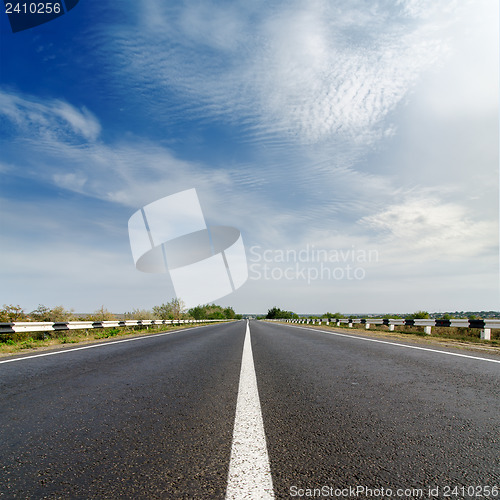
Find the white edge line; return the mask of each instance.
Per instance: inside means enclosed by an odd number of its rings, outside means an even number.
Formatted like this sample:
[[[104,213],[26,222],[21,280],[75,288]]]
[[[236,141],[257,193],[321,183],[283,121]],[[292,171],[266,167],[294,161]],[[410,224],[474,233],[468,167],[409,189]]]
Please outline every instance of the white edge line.
[[[152,338],[154,337],[168,335],[184,331],[189,331],[215,325],[202,325],[200,326],[180,329],[168,332],[164,332],[126,339],[104,342],[96,344],[57,351],[13,358],[5,360],[0,360],[0,364],[19,361],[41,357],[67,353],[81,350],[108,346],[120,343],[128,342]]]
[[[309,331],[317,331],[328,334],[350,338],[354,338],[360,340],[380,343],[397,346],[407,348],[421,350],[443,354],[490,362],[496,363],[500,363],[500,360],[496,360],[488,358],[484,358],[480,357],[445,351],[434,349],[403,344],[375,339],[356,336],[351,334],[344,334],[336,332],[332,332],[324,330],[313,328],[294,326],[289,325],[280,323],[273,323],[282,326],[288,326],[292,328],[296,328],[303,329]]]
[[[261,408],[251,345],[250,329],[247,321],[242,359],[231,450],[226,495],[226,500],[240,500],[254,498],[261,500],[271,500],[275,498],[265,435]]]

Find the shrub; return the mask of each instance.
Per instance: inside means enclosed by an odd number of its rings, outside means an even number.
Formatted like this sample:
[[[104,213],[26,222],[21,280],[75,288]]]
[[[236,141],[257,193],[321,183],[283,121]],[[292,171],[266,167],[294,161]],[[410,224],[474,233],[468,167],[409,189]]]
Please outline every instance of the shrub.
[[[55,322],[64,322],[71,321],[75,320],[72,310],[67,310],[61,305],[55,307],[51,309],[41,304],[40,304],[37,309],[29,313],[29,317],[34,321]]]
[[[237,316],[233,308],[229,307],[224,308],[221,306],[215,304],[199,305],[195,307],[188,310],[188,316],[193,318],[197,320],[210,319],[235,319]]]
[[[4,304],[0,312],[0,322],[9,322],[22,321],[26,319],[26,315],[21,307],[21,306],[12,304],[8,305]]]
[[[406,315],[406,319],[429,319],[430,317],[429,313],[425,311],[418,311],[414,313],[407,316]]]
[[[115,315],[102,306],[102,307],[89,316],[89,319],[93,321],[107,321],[114,320],[116,319]]]
[[[153,312],[149,310],[141,309],[134,309],[130,312],[126,312],[123,317],[128,320],[148,320],[157,319],[157,318]]]

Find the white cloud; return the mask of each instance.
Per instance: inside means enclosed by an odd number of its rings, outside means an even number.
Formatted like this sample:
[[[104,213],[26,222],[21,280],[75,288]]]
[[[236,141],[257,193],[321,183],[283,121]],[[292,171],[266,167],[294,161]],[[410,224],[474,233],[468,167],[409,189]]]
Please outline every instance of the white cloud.
[[[464,119],[465,115],[483,115],[487,113],[498,114],[498,98],[499,78],[498,74],[499,56],[499,3],[486,0],[478,0],[471,4],[461,5],[462,14],[446,31],[447,35],[453,42],[446,59],[428,75],[424,82],[425,87],[422,93],[420,105],[432,112],[439,119],[447,118]]]
[[[79,110],[62,101],[55,101],[51,110],[57,115],[58,115],[69,124],[75,133],[79,134],[88,140],[96,140],[101,131],[101,127],[95,116],[85,108]]]
[[[82,192],[86,182],[87,182],[87,177],[81,173],[68,173],[64,174],[54,174],[53,178],[56,185],[65,189],[72,191],[78,192]]]
[[[186,36],[190,43],[200,43],[207,47],[218,50],[233,52],[240,48],[239,42],[245,34],[246,26],[241,17],[234,6],[228,5],[222,6],[212,2],[188,2],[187,7],[182,10],[179,21],[180,27],[184,36]]]
[[[259,54],[251,70],[258,77],[255,84],[262,103],[264,128],[271,126],[283,132],[289,132],[304,142],[317,142],[339,134],[364,141],[410,90],[423,70],[429,67],[443,54],[444,43],[425,26],[402,26],[397,13],[374,3],[372,12],[363,5],[338,9],[325,2],[312,2],[298,9],[296,5],[269,20],[264,29],[268,43],[267,51]]]
[[[116,292],[116,282],[133,284],[131,292],[110,293],[122,307],[150,307],[162,286],[141,274],[123,277],[123,273],[134,272],[126,237],[126,221],[131,213],[148,202],[196,186],[209,223],[234,225],[243,231],[246,244],[260,244],[268,248],[302,248],[308,244],[326,248],[378,248],[382,260],[370,269],[370,279],[361,283],[321,283],[307,289],[296,283],[253,283],[233,296],[246,310],[262,311],[277,294],[283,299],[282,307],[326,310],[333,299],[343,311],[376,303],[382,311],[427,297],[427,279],[435,284],[435,305],[439,294],[453,292],[453,300],[472,296],[454,286],[438,285],[440,275],[449,282],[471,277],[477,303],[490,301],[498,255],[497,204],[471,202],[471,196],[494,199],[497,193],[491,166],[492,134],[457,135],[450,125],[445,141],[416,113],[392,120],[408,99],[462,124],[457,110],[490,110],[492,103],[489,65],[481,63],[476,76],[468,78],[470,67],[460,68],[459,32],[469,19],[453,24],[463,13],[464,2],[419,0],[381,1],[253,3],[231,7],[190,1],[172,6],[158,0],[147,0],[141,10],[131,1],[140,27],[115,25],[92,37],[108,88],[133,104],[153,121],[175,128],[177,117],[207,125],[221,121],[237,124],[238,139],[252,143],[252,160],[239,157],[235,146],[233,163],[222,165],[184,160],[180,153],[138,136],[105,143],[98,118],[90,111],[65,101],[0,92],[0,110],[12,126],[12,140],[2,143],[8,174],[44,181],[89,198],[69,214],[66,201],[40,220],[40,230],[65,235],[73,243],[52,254],[52,241],[33,251],[34,237],[15,233],[38,208],[28,200],[22,200],[29,212],[20,212],[12,229],[9,266],[20,273],[29,259],[24,276],[39,276],[37,294],[49,268],[63,262],[58,277],[69,276],[91,296],[94,277],[106,274]],[[384,173],[381,159],[371,155],[372,147],[383,137],[399,153]],[[89,227],[91,197],[100,200],[114,215]],[[469,36],[474,41],[466,59],[471,62],[486,42],[481,36]],[[100,254],[96,246],[119,235],[121,247]],[[454,76],[446,79],[435,68],[445,68],[447,60]],[[486,95],[478,93],[480,79],[489,90]],[[82,242],[97,229],[95,241]],[[26,294],[24,284],[17,289],[19,298]],[[15,258],[16,247],[23,248],[22,258]],[[457,137],[464,137],[459,148],[453,147]],[[134,303],[137,289],[144,303]],[[401,126],[409,143],[403,145]],[[139,95],[131,94],[131,88],[143,90]],[[7,205],[10,213],[21,209]],[[94,269],[86,275],[80,267]],[[434,124],[444,130],[445,121]]]
[[[335,166],[336,160],[322,159],[322,154],[308,154],[296,159],[297,165],[291,164],[287,179],[275,166],[264,164],[242,170],[237,164],[233,168],[217,169],[210,165],[183,161],[168,149],[140,139],[110,144],[94,142],[79,145],[49,132],[50,140],[38,141],[34,129],[30,149],[18,152],[17,160],[22,163],[24,154],[37,158],[39,168],[35,171],[26,171],[23,175],[34,175],[67,190],[135,209],[169,194],[193,187],[197,187],[210,223],[235,225],[248,234],[249,241],[270,245],[298,245],[323,239],[322,232],[330,231],[330,245],[347,245],[354,241],[387,245],[394,259],[406,260],[408,247],[422,261],[433,260],[437,254],[456,260],[480,255],[495,247],[496,237],[495,220],[487,220],[468,212],[467,203],[445,202],[445,198],[459,197],[461,192],[449,184],[444,188],[410,188],[396,185],[394,180],[379,175],[362,173],[351,168]],[[274,195],[282,189],[287,193],[292,189],[290,202],[275,202]],[[409,201],[396,204],[390,202],[394,195]],[[363,235],[367,228],[372,234]]]
[[[494,220],[476,220],[472,214],[468,214],[465,208],[457,203],[444,203],[432,198],[416,198],[415,196],[402,203],[390,205],[382,211],[362,218],[359,223],[367,228],[375,230],[382,234],[382,241],[388,248],[393,247],[392,254],[398,253],[410,262],[416,258],[420,261],[425,260],[461,260],[468,257],[478,257],[482,255],[498,255],[498,223]]]
[[[137,38],[126,35],[138,26],[123,26],[120,34],[103,32],[96,35],[107,51],[101,55],[109,64],[110,76],[119,88],[121,81],[135,81],[146,88],[155,108],[162,102],[170,111],[166,114],[171,120],[172,92],[180,93],[184,105],[197,117],[208,116],[245,124],[255,140],[283,140],[287,142],[316,143],[339,135],[358,140],[383,135],[388,126],[382,122],[408,94],[424,71],[441,59],[449,47],[441,29],[454,19],[453,0],[440,2],[438,10],[420,2],[404,2],[397,8],[390,2],[352,2],[341,4],[324,1],[282,3],[272,6],[258,5],[253,9],[191,2],[169,9],[158,0],[147,3],[150,14],[139,19],[143,34]],[[124,58],[130,63],[125,66],[114,63]],[[428,16],[421,16],[424,11],[433,13]]]
[[[0,90],[0,114],[7,118],[23,131],[28,131],[53,137],[77,137],[81,139],[93,141],[97,139],[101,131],[100,123],[95,116],[85,108],[79,109],[63,101],[56,99],[42,101],[32,96],[24,96],[11,92]],[[25,134],[26,138],[30,138],[30,134]]]

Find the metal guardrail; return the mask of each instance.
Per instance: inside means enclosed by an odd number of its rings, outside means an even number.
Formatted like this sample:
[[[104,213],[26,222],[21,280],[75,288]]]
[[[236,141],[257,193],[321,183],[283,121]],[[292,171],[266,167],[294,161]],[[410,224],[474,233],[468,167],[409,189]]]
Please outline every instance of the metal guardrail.
[[[426,334],[431,334],[431,327],[452,327],[480,329],[480,339],[491,340],[491,329],[500,329],[500,319],[410,319],[394,318],[390,319],[382,318],[347,318],[343,319],[331,318],[314,319],[308,318],[301,318],[297,319],[278,319],[269,321],[278,321],[290,323],[328,325],[332,323],[338,326],[345,324],[352,328],[354,324],[365,324],[365,329],[369,329],[371,325],[385,325],[389,327],[389,331],[394,331],[395,326],[423,326]]]
[[[0,334],[27,332],[48,332],[72,330],[87,329],[116,328],[131,326],[173,325],[176,325],[230,321],[230,319],[220,319],[216,320],[127,320],[121,321],[117,320],[109,321],[81,321],[59,322],[18,322],[0,323]]]

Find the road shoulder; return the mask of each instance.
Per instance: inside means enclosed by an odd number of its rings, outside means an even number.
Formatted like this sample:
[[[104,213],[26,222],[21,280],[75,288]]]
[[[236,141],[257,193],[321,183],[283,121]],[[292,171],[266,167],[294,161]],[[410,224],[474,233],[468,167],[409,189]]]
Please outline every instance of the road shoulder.
[[[356,328],[344,328],[332,327],[325,325],[313,325],[279,322],[281,324],[293,327],[299,327],[328,332],[342,333],[348,335],[363,336],[369,338],[380,339],[394,341],[400,341],[411,344],[430,347],[439,347],[452,348],[481,353],[486,353],[496,355],[500,357],[500,347],[490,345],[445,338],[435,337],[425,337],[413,334],[406,334],[398,332],[381,331]]]

